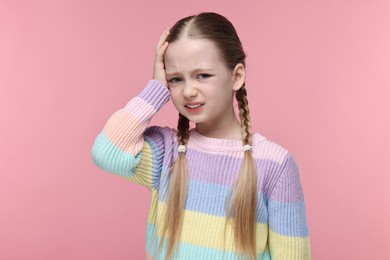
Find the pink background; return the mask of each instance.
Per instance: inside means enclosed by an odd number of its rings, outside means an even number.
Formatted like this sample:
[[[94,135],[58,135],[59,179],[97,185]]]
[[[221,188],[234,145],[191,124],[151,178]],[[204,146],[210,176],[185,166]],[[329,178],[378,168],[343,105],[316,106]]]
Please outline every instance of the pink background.
[[[163,29],[182,17],[202,11],[217,11],[230,19],[238,31],[247,53],[247,86],[254,129],[291,150],[299,164],[307,211],[313,259],[390,259],[390,157],[390,1],[244,1],[124,1],[28,1],[0,0],[0,116],[1,120],[0,151],[0,259],[12,260],[17,259],[144,259],[146,219],[150,196],[147,189],[105,172],[94,166],[90,153],[93,142],[109,117],[142,89],[151,77],[155,45]],[[177,113],[170,102],[153,120],[153,124],[175,126]]]

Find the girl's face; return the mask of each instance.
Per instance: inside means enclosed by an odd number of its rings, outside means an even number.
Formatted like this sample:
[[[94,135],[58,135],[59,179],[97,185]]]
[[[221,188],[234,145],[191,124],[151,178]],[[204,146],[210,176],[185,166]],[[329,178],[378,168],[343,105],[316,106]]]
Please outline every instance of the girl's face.
[[[240,88],[243,82],[236,79],[235,74],[236,68],[234,71],[227,68],[215,45],[211,40],[203,39],[194,39],[182,38],[169,44],[164,56],[165,70],[172,101],[177,110],[191,121],[197,124],[197,126],[214,127],[218,124],[225,126],[229,125],[229,120],[235,119],[233,104],[233,98],[234,92]]]

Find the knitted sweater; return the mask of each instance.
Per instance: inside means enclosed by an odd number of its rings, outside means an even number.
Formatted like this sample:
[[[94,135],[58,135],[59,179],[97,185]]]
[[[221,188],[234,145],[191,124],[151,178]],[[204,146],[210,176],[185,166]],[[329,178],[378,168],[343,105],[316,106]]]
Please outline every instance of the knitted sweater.
[[[92,159],[97,166],[105,171],[119,175],[133,182],[147,187],[151,193],[151,201],[146,232],[146,253],[148,258],[164,259],[166,240],[160,255],[154,255],[158,242],[153,242],[154,234],[160,240],[161,231],[156,223],[161,220],[162,212],[166,206],[166,194],[170,167],[177,157],[177,147],[176,130],[168,127],[148,126],[152,117],[170,98],[169,90],[157,80],[151,79],[139,95],[135,96],[122,108],[112,114],[96,138],[91,151]],[[211,138],[202,135],[194,129],[191,129],[186,152],[188,167],[188,189],[184,212],[183,227],[178,248],[173,259],[213,259],[239,259],[234,250],[233,232],[229,228],[224,241],[223,234],[226,213],[225,206],[226,196],[238,174],[244,156],[242,141],[236,140]],[[256,241],[257,259],[294,260],[311,259],[311,252],[304,200],[304,196],[300,180],[298,166],[292,155],[287,149],[258,133],[252,135],[252,151],[257,173],[257,186]]]

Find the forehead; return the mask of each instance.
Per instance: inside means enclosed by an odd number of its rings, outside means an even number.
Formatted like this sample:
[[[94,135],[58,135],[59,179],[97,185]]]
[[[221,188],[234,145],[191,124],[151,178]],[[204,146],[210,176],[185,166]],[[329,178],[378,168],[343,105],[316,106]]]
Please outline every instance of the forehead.
[[[224,65],[221,55],[214,42],[210,40],[206,39],[195,39],[183,38],[171,43],[170,43],[165,53],[164,58],[165,67],[167,71],[167,73],[182,72],[187,70],[191,70],[205,68],[214,68]]]

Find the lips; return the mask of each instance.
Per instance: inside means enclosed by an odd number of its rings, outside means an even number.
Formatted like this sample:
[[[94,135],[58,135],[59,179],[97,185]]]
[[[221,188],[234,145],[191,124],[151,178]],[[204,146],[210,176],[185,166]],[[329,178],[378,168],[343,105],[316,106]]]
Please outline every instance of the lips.
[[[185,104],[185,106],[186,108],[195,109],[200,107],[204,105],[206,103],[195,102],[193,103],[189,103]]]

